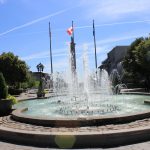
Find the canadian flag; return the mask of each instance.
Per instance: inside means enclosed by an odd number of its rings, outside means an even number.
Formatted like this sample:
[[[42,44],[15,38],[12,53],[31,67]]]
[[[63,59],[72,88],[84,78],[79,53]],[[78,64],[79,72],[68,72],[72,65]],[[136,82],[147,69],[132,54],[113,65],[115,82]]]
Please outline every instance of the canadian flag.
[[[73,27],[71,27],[67,29],[67,33],[71,36],[73,32]]]

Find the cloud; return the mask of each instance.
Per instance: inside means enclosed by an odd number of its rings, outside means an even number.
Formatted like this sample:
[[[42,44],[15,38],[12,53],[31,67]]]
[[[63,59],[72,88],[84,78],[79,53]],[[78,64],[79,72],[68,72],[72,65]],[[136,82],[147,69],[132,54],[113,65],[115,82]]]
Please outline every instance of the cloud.
[[[68,66],[68,59],[67,62],[65,58],[62,58],[60,59],[57,61],[56,61],[53,63],[54,73],[58,70],[61,71],[66,71],[66,70]],[[45,65],[44,63],[45,69],[46,72],[50,72],[51,65],[49,64],[51,63],[46,63]]]
[[[149,10],[150,8],[150,1],[148,0],[132,0],[128,1],[124,0],[91,0],[82,0],[81,3],[82,7],[86,7],[87,8],[86,11],[88,18],[94,18],[104,20],[114,20],[119,19],[125,16],[130,15],[130,16],[135,15],[140,16],[138,15],[146,14],[150,14]]]
[[[130,33],[119,36],[116,36],[108,38],[102,40],[98,40],[96,41],[97,45],[97,56],[98,64],[101,64],[105,57],[107,57],[107,53],[114,47],[112,46],[116,46],[116,43],[122,41],[130,40],[134,40],[135,38],[143,36],[147,36],[147,33],[139,33],[135,32],[131,33],[130,31]],[[68,67],[68,53],[69,49],[67,45],[66,47],[59,49],[54,49],[52,50],[53,54],[53,64],[54,72],[58,71],[56,70],[62,71],[66,71],[66,70]],[[50,63],[48,63],[49,61],[49,50],[45,50],[47,51],[42,51],[37,53],[22,57],[21,59],[26,61],[30,61],[38,59],[40,62],[40,58],[43,62],[44,59],[46,63],[44,64],[46,73],[47,72],[50,72]],[[77,66],[78,66],[77,69],[81,71],[83,66],[83,52],[84,48],[82,43],[76,46],[76,50]],[[89,64],[89,68],[93,70],[93,66],[95,66],[94,61],[94,47],[93,42],[87,42],[88,50]]]
[[[107,50],[105,49],[109,46],[105,46],[108,45],[110,43],[112,43],[120,41],[128,40],[143,36],[147,36],[146,32],[145,34],[141,33],[135,34],[137,33],[133,33],[131,34],[130,32],[130,35],[126,35],[118,37],[114,37],[108,38],[101,40],[97,40],[97,53],[103,53],[103,50]],[[27,61],[31,60],[36,59],[46,58],[49,58],[49,50],[45,50],[47,51],[44,51],[32,54],[27,56],[22,57],[20,58]],[[52,53],[53,53],[53,57],[68,56],[68,50],[69,48],[67,47],[63,47],[65,48],[58,49],[54,49]],[[93,42],[90,42],[86,43],[88,47],[88,53],[89,55],[94,54],[93,51]],[[79,55],[83,53],[83,44],[80,44],[76,46],[76,51],[77,53],[75,54]]]
[[[150,19],[146,19],[148,20],[139,20],[131,21],[117,22],[102,24],[96,24],[95,27],[99,27],[112,26],[119,25],[132,24],[145,23],[150,23]],[[88,26],[89,25],[85,26],[78,26],[74,28],[79,29],[90,28],[94,26],[90,25]]]
[[[38,52],[38,53],[31,54],[27,56],[21,57],[21,59],[27,61],[35,59],[48,58],[49,58],[50,54],[49,50],[45,50],[47,51]],[[62,48],[60,49],[56,49],[52,50],[53,56],[54,57],[67,56],[67,52],[68,52],[67,48]]]
[[[142,23],[150,24],[150,19],[145,19],[147,20],[141,20],[127,21],[118,22],[108,23],[95,24],[96,29],[97,28],[109,26],[117,26],[121,25],[134,24],[144,24]],[[36,34],[47,33],[47,30],[43,30],[43,31],[32,32],[28,33],[21,33],[13,35],[10,36],[12,37],[20,35],[31,35]],[[94,26],[92,25],[85,25],[81,26],[76,26],[74,27],[76,31],[77,30],[82,30],[87,28],[91,28]],[[63,32],[67,29],[65,28],[56,28],[52,31],[63,31]],[[1,37],[2,32],[0,35]]]
[[[20,29],[24,28],[39,22],[47,19],[61,14],[69,10],[70,9],[64,9],[59,11],[58,11],[54,13],[48,15],[37,19],[31,21],[19,26],[17,26],[2,33],[0,33],[0,36],[2,36],[9,33],[17,30]]]
[[[143,34],[137,33],[139,34],[134,33],[130,33],[130,35],[127,34],[127,35],[115,37],[108,38],[101,40],[97,40],[97,49],[98,65],[107,55],[108,51],[110,51],[113,46],[115,42],[132,39],[143,36]],[[66,71],[66,70],[68,67],[68,47],[65,47],[61,49],[54,49],[53,52],[53,58],[56,58],[54,59],[53,60],[53,68],[55,68],[54,72],[58,70],[62,71]],[[44,51],[29,55],[21,58],[22,60],[29,61],[36,59],[49,59],[49,50],[45,51]],[[79,71],[82,67],[83,63],[83,51],[84,49],[83,44],[80,44],[76,46],[76,53],[77,59],[78,69]],[[94,58],[94,49],[93,42],[90,42],[86,43],[88,47],[88,56],[91,61],[91,59],[93,60]],[[44,64],[45,67],[45,71],[50,72],[50,63],[45,63],[47,64]],[[92,70],[94,64],[94,61],[91,62],[90,60],[89,66]],[[62,56],[64,57],[59,57]],[[91,65],[92,63],[93,65]],[[146,37],[146,34],[145,35]]]
[[[131,34],[122,35],[124,36],[112,37],[100,40],[98,40],[96,41],[97,45],[105,45],[111,43],[122,41],[127,40],[134,39],[140,37],[147,36],[147,33],[129,33]],[[93,45],[93,42],[89,42],[87,43],[88,45],[89,46]]]

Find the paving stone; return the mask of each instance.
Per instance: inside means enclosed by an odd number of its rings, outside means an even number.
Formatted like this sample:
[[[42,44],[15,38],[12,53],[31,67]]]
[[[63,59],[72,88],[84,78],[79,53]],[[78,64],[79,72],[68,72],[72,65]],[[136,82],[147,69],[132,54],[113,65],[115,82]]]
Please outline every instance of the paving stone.
[[[28,146],[18,145],[5,142],[1,142],[0,140],[0,150],[57,150],[53,148],[40,148]],[[150,142],[150,141],[148,142],[147,142],[136,144],[125,146],[118,147],[105,149],[99,148],[95,148],[95,149],[93,148],[88,150],[149,150]],[[82,149],[77,149],[80,150]]]
[[[5,116],[7,117],[0,117],[0,126],[3,126],[8,128],[21,130],[25,131],[29,131],[54,132],[82,132],[80,133],[87,132],[97,132],[114,131],[118,130],[134,128],[141,127],[145,127],[150,126],[150,118],[136,121],[135,122],[123,124],[115,125],[100,126],[90,127],[71,128],[56,128],[39,126],[23,123],[12,120],[13,119],[9,116]],[[48,148],[41,148],[26,146],[17,145],[4,142],[0,142],[0,150],[41,150],[46,149],[48,150]],[[148,142],[142,143],[126,146],[119,147],[107,149],[110,150],[149,150],[150,148],[150,141]],[[101,150],[103,149],[99,149],[97,150]]]

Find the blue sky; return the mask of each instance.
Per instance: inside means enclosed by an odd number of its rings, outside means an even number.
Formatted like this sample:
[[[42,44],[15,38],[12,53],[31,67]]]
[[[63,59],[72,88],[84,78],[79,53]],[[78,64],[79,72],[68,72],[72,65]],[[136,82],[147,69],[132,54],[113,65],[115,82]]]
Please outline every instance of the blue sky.
[[[77,69],[82,70],[83,59],[82,61],[84,45],[86,44],[88,48],[89,65],[91,70],[95,70],[94,53],[94,48],[92,30],[92,22],[93,18],[95,21],[97,45],[97,52],[98,66],[107,57],[107,53],[114,47],[118,45],[129,45],[136,37],[149,36],[150,28],[150,0],[129,0],[131,1],[123,0],[0,0],[0,53],[11,51],[22,59],[25,60],[32,71],[36,71],[36,65],[40,62],[44,64],[45,68],[44,72],[50,72],[49,49],[48,21],[51,21],[52,39],[52,46],[53,58],[54,72],[59,71],[65,71],[68,65],[68,50],[69,52],[68,42],[70,42],[70,38],[66,32],[67,28],[71,27],[71,21],[74,20],[75,32],[75,36],[77,59]]]

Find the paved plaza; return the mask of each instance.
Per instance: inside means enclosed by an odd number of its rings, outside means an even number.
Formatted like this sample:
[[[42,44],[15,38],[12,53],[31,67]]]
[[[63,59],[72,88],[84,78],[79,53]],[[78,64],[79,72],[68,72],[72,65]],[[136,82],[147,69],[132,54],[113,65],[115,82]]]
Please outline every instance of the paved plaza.
[[[0,142],[0,150],[56,150],[52,148],[40,148],[28,146],[24,146],[20,145],[12,144],[4,142]],[[150,141],[148,142],[147,142],[136,144],[125,146],[112,148],[106,149],[98,148],[94,150],[149,150],[150,148]]]
[[[43,130],[47,132],[52,132],[52,130],[57,130],[54,128],[46,128],[38,127],[38,128],[33,125],[26,125],[23,123],[16,122],[11,120],[9,116],[5,116],[7,117],[0,118],[0,122],[1,126],[7,127],[11,128],[15,130],[15,128],[22,130],[35,131],[43,131]],[[114,126],[110,125],[105,126],[101,126],[97,128],[93,128],[93,130],[116,130],[124,128],[124,129],[140,127],[145,126],[150,126],[150,119],[148,118],[149,119],[145,119],[133,122],[126,125],[118,125]],[[28,146],[24,145],[14,144],[8,142],[0,141],[0,150],[53,150],[57,148],[43,148]],[[111,148],[106,148],[106,150],[149,150],[150,148],[150,141],[145,142],[129,145],[119,147]],[[16,99],[21,100],[33,98],[36,98],[36,94],[32,93],[23,93]],[[103,150],[103,148],[94,148],[92,149],[99,150]],[[85,130],[89,130],[82,127],[82,132]],[[52,95],[47,94],[46,96],[48,97]],[[63,132],[67,132],[63,129],[62,128]],[[77,129],[80,130],[81,130],[81,129]]]
[[[9,116],[7,116],[0,119],[1,126],[8,127],[6,128],[11,128],[14,130],[16,129],[30,131],[34,131],[38,132],[39,131],[50,132],[58,130],[58,129],[54,128],[46,127],[46,128],[39,126],[39,127],[32,125],[16,122],[12,120],[11,120]],[[96,131],[94,132],[101,130],[118,130],[123,128],[125,129],[138,127],[145,126],[150,126],[150,119],[144,119],[142,120],[141,120],[130,123],[123,125],[117,125],[113,126],[113,125],[102,126],[95,128],[94,127],[91,129]],[[55,148],[41,148],[29,146],[25,146],[16,144],[12,144],[8,142],[4,142],[0,141],[0,150],[44,150],[42,149],[46,150],[51,149],[53,150]],[[108,148],[105,150],[149,150],[150,146],[150,141],[146,142],[135,144],[124,146],[112,148]],[[79,132],[84,132],[84,130],[88,131],[88,127],[84,128],[84,127],[77,130],[83,130]],[[59,131],[60,130],[64,132],[68,132],[64,129],[66,128],[60,128]],[[102,150],[102,148],[92,148],[95,149]],[[70,130],[72,130],[71,128]],[[89,132],[91,132],[90,130]]]

